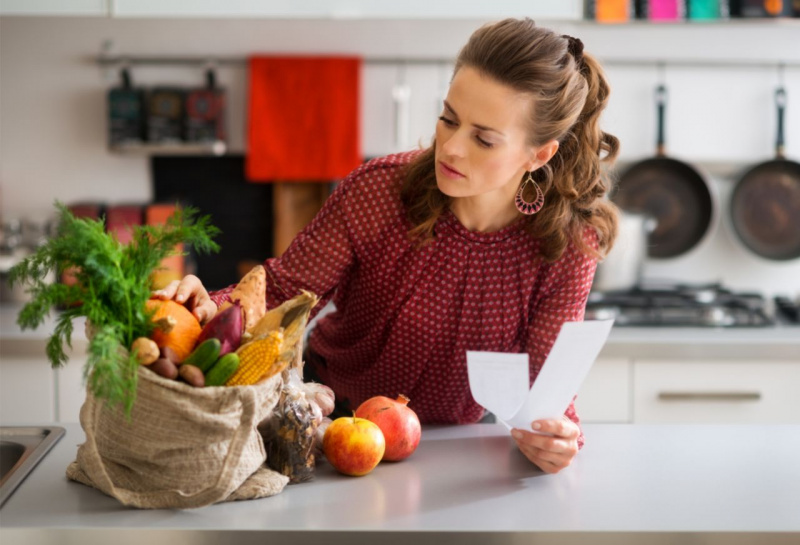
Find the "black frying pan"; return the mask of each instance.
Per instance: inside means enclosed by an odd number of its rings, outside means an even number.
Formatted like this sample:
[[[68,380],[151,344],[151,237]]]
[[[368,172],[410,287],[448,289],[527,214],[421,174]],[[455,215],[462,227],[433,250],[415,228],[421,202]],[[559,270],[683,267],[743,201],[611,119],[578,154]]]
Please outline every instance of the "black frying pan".
[[[758,255],[771,260],[788,260],[800,258],[800,163],[784,159],[784,114],[786,103],[786,91],[781,87],[776,90],[775,99],[778,114],[777,123],[776,159],[756,165],[746,172],[736,185],[731,198],[731,218],[735,232],[746,247]]]
[[[665,153],[664,120],[666,97],[666,86],[659,85],[655,93],[658,119],[657,148],[656,156],[634,164],[620,177],[616,191],[612,199],[623,210],[652,216],[657,222],[656,228],[648,236],[648,256],[658,258],[671,258],[686,253],[697,245],[710,229],[716,209],[710,186],[705,177],[689,164],[667,157]]]

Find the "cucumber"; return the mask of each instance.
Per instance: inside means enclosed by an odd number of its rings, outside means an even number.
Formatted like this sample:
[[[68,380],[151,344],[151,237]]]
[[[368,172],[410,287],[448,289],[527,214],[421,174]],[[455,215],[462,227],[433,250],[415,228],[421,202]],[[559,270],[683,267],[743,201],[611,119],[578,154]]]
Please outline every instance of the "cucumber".
[[[220,386],[226,383],[233,375],[239,367],[239,356],[233,352],[227,354],[219,359],[211,368],[206,375],[205,386]]]
[[[199,368],[204,373],[208,371],[215,363],[219,359],[221,348],[221,342],[215,338],[209,338],[198,345],[194,350],[182,363],[192,365]]]

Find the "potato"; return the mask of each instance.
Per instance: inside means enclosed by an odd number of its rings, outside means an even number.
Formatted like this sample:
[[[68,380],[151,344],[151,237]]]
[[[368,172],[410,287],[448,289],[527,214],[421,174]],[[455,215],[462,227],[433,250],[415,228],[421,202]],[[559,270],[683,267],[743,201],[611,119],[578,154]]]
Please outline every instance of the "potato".
[[[195,387],[205,387],[205,377],[201,369],[191,364],[182,364],[178,369],[179,374],[182,379],[189,384]]]
[[[138,358],[140,364],[147,366],[155,362],[160,356],[159,348],[153,340],[145,337],[139,337],[132,343],[131,350],[136,352],[137,360]]]
[[[176,379],[178,376],[178,366],[170,360],[164,357],[158,359],[152,364],[148,368],[165,378],[172,380]]]
[[[160,357],[167,359],[177,366],[181,362],[178,357],[174,350],[167,346],[163,346],[159,348]]]

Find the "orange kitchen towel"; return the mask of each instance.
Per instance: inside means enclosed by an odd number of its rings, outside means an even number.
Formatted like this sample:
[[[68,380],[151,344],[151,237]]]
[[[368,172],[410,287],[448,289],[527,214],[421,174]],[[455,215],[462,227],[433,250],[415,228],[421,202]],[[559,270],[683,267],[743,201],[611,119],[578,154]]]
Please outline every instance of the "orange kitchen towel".
[[[342,178],[361,163],[359,106],[361,59],[349,57],[287,57],[257,56],[249,59],[250,79],[249,91],[248,148],[245,167],[247,179],[254,182],[285,181],[325,181]]]

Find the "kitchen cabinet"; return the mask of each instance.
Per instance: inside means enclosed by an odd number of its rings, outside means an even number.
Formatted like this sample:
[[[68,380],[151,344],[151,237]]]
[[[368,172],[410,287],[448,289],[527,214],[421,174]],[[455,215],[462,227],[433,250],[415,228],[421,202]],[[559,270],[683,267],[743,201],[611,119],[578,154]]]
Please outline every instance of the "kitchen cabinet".
[[[49,362],[43,355],[26,355],[9,352],[4,345],[0,350],[2,362],[0,369],[0,425],[38,425],[55,420],[55,381]]]
[[[80,409],[84,402],[86,395],[86,389],[83,377],[83,372],[86,356],[73,354],[67,364],[53,371],[55,379],[55,399],[56,421],[60,423],[75,423],[79,422]]]
[[[114,0],[112,13],[117,17],[232,17],[295,18],[329,18],[333,19],[362,18],[386,19],[393,18],[428,19],[501,18],[507,16],[528,16],[540,19],[576,20],[583,18],[583,2],[579,0],[565,0],[558,2],[543,0],[528,0],[524,2],[513,0],[498,0],[490,3],[480,0],[463,0],[457,3],[449,2],[431,2],[427,0],[406,0],[402,2],[379,2],[372,0],[305,0],[301,2],[286,1],[236,0],[219,1],[215,0],[196,0],[192,2],[181,0]]]
[[[619,358],[601,358],[594,363],[578,393],[575,403],[575,408],[582,422],[613,423],[628,423],[632,421],[632,383],[631,379],[633,362],[629,359]]]
[[[37,343],[40,349],[33,351],[26,349],[19,351],[14,349],[15,343],[3,342],[13,348],[2,346],[2,362],[0,366],[0,425],[40,425],[46,422],[73,423],[79,422],[79,412],[85,398],[85,390],[83,378],[83,368],[86,358],[83,347],[80,354],[72,352],[66,365],[54,370],[44,353],[43,344]]]
[[[593,366],[580,389],[575,405],[583,423],[632,423],[639,424],[670,423],[747,424],[800,423],[800,399],[795,390],[800,381],[800,359],[726,359],[693,357],[677,358],[668,354],[667,358],[644,358],[600,357]]]
[[[662,423],[732,423],[771,424],[800,422],[800,398],[797,394],[797,387],[800,382],[800,361],[733,361],[651,360],[635,362],[633,376],[633,422],[637,424]]]
[[[441,114],[443,101],[447,93],[452,65],[438,64],[402,64],[374,64],[362,72],[362,108],[361,123],[363,152],[366,157],[374,157],[429,146],[435,133],[437,117]]]
[[[393,100],[393,89],[400,84],[397,66],[387,64],[373,66],[362,72],[361,89],[361,129],[362,149],[365,156],[370,157],[388,154],[400,150],[396,142],[396,119],[398,114],[395,110],[395,104]]]
[[[33,15],[56,16],[109,16],[109,0],[4,0],[0,6],[0,15],[15,15],[28,16]]]

